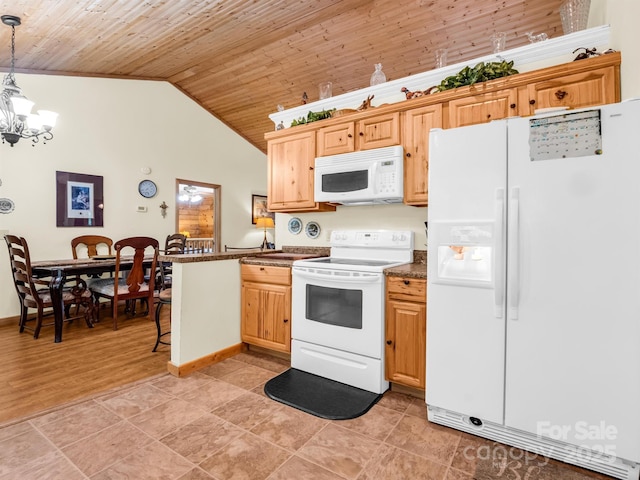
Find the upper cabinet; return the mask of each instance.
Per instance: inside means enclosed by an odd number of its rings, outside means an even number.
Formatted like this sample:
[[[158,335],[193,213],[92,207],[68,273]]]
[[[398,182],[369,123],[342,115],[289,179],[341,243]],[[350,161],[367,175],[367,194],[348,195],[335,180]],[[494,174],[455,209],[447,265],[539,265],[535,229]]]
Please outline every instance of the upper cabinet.
[[[425,207],[428,203],[428,154],[429,130],[435,127],[450,128],[482,123],[509,117],[533,115],[537,109],[559,107],[580,108],[618,102],[620,98],[620,53],[616,52],[498,79],[470,86],[461,87],[393,104],[389,104],[344,116],[273,132],[267,133],[269,172],[268,187],[269,207],[271,211],[292,212],[336,210],[334,205],[313,202],[315,157],[332,155],[402,144],[405,152],[404,175],[404,204]]]
[[[464,126],[492,121],[518,115],[517,103],[518,97],[518,92],[516,88],[509,88],[503,90],[493,91],[482,93],[474,93],[468,96],[461,98],[452,100],[448,102],[448,128],[460,127]]]
[[[356,121],[349,121],[317,129],[317,156],[324,156],[354,152],[354,151],[391,146],[400,144],[400,115],[397,111],[389,114],[372,116]]]
[[[317,157],[347,153],[355,151],[355,126],[354,122],[347,122],[317,129]]]
[[[292,134],[268,141],[268,210],[273,211],[315,211],[334,208],[330,207],[314,202],[314,165],[316,153],[315,132],[311,131]]]
[[[383,115],[377,115],[358,120],[357,125],[357,146],[358,150],[363,150],[386,147],[400,144],[400,131],[399,112],[393,112]]]
[[[442,104],[435,104],[419,108],[408,110],[403,113],[403,145],[405,154],[404,171],[404,204],[417,206],[428,205],[428,168],[429,134],[430,128],[442,128]]]
[[[536,109],[559,107],[580,108],[618,102],[620,97],[618,67],[611,66],[568,75],[560,77],[531,83],[520,89],[520,96],[526,95],[522,102],[521,115],[525,116],[534,114]]]

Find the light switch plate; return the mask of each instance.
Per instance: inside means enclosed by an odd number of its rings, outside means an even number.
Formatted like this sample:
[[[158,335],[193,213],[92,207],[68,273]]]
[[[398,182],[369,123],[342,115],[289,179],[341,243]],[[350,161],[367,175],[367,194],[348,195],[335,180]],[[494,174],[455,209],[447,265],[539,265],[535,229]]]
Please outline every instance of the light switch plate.
[[[137,212],[142,213],[146,213],[148,210],[149,209],[145,206],[137,206]]]

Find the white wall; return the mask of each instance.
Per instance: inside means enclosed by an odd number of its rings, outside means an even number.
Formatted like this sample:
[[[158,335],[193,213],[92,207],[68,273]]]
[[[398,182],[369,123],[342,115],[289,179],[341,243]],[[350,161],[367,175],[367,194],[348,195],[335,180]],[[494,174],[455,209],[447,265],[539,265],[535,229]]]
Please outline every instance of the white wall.
[[[266,156],[168,83],[163,82],[33,75],[16,75],[17,82],[27,97],[36,102],[35,108],[50,109],[60,114],[52,142],[33,146],[23,139],[13,148],[0,144],[0,196],[12,199],[16,206],[13,213],[0,215],[0,234],[8,232],[27,238],[33,260],[71,258],[70,240],[77,235],[99,234],[118,239],[130,236],[145,235],[155,237],[163,244],[166,235],[175,231],[175,178],[183,178],[222,185],[222,244],[236,242],[249,236],[251,243],[260,244],[263,235],[251,224],[250,205],[252,193],[266,194]],[[56,227],[56,170],[104,176],[104,228]],[[17,315],[19,309],[9,270],[6,246],[0,254],[0,318]],[[153,199],[144,199],[137,193],[137,185],[143,178],[151,178],[158,186],[158,193]],[[166,218],[162,218],[159,206],[164,201],[169,205]],[[148,207],[148,213],[136,213],[137,205]],[[140,172],[145,165],[153,169],[149,176]]]
[[[610,47],[622,53],[621,80],[621,92],[623,100],[640,96],[640,53],[637,48],[640,43],[640,29],[637,22],[640,17],[640,0],[591,0],[591,4],[589,20],[589,27],[607,24],[611,26],[611,43]]]

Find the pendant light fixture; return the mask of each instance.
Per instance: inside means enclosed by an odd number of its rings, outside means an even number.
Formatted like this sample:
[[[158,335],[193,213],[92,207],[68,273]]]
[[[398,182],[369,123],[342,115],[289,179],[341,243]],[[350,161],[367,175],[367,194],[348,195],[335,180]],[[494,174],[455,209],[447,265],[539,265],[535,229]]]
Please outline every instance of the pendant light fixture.
[[[12,148],[21,138],[31,138],[34,145],[42,137],[44,143],[53,138],[52,129],[55,125],[58,114],[54,112],[39,109],[37,114],[32,114],[31,110],[34,104],[23,95],[21,89],[17,86],[14,73],[15,63],[15,27],[21,25],[21,18],[11,15],[2,15],[0,18],[5,25],[10,26],[12,30],[11,43],[11,61],[10,72],[4,76],[2,85],[3,89],[0,95],[0,133],[3,143],[9,143]]]

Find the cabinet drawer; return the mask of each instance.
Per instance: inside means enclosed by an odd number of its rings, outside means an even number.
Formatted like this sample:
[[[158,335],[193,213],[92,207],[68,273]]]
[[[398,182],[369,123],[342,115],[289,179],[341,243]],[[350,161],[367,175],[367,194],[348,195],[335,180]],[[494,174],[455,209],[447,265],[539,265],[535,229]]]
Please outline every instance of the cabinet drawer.
[[[426,303],[426,280],[422,279],[399,277],[387,277],[387,296],[391,299],[403,300]]]
[[[241,264],[241,270],[242,280],[264,283],[284,285],[291,285],[291,269],[287,267],[281,267],[258,265],[253,265]]]

